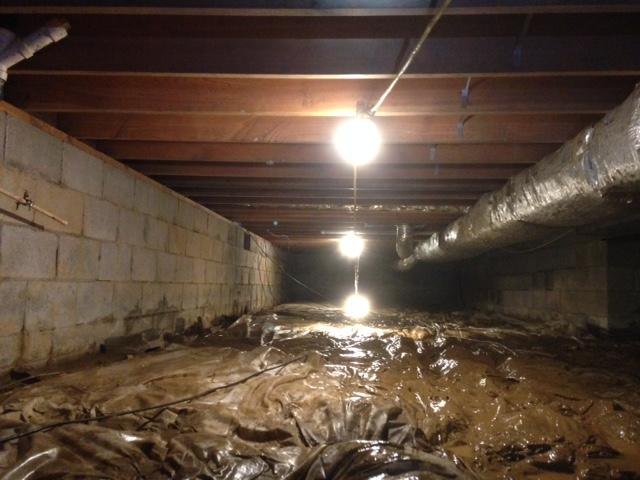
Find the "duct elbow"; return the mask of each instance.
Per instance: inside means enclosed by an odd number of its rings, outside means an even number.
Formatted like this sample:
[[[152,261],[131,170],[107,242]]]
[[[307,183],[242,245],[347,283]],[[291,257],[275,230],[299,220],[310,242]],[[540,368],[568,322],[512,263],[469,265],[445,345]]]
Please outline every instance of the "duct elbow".
[[[1,38],[4,39],[4,48],[0,52],[0,81],[6,81],[9,68],[22,61],[32,57],[35,53],[49,45],[57,42],[68,36],[69,25],[66,21],[54,20],[23,39],[14,40],[15,37],[10,33],[2,32]],[[5,40],[11,38],[10,43]]]
[[[413,234],[411,226],[406,224],[402,224],[397,226],[396,247],[396,251],[398,255],[401,259],[405,259],[409,257],[413,254]]]

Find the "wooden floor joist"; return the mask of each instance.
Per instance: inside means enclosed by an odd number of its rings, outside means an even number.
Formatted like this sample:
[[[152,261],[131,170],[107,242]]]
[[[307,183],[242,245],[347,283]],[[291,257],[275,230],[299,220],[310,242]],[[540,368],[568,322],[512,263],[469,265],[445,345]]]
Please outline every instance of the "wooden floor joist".
[[[309,79],[284,76],[277,78],[256,78],[243,76],[201,77],[124,75],[59,75],[45,76],[16,74],[11,76],[7,86],[7,95],[11,102],[28,111],[52,112],[155,113],[272,116],[341,116],[353,114],[358,101],[373,104],[388,83],[388,79]],[[623,76],[609,78],[599,77],[471,78],[467,100],[463,100],[461,92],[466,86],[467,76],[453,78],[408,78],[399,83],[376,116],[464,115],[545,113],[550,114],[603,113],[622,102],[637,80],[633,77]]]
[[[158,114],[149,115],[137,114],[62,113],[57,116],[59,128],[80,139],[209,142],[287,143],[330,143],[335,129],[344,119],[331,117],[264,117]],[[376,120],[385,144],[405,143],[562,143],[576,134],[585,126],[598,119],[599,115],[489,115],[462,117],[457,115],[445,116],[385,117]]]
[[[129,141],[114,141],[105,140],[96,142],[96,148],[120,160],[153,161],[185,161],[237,163],[290,164],[309,164],[344,163],[332,144],[283,144],[175,142]],[[557,149],[561,144],[537,144],[392,144],[385,144],[374,163],[384,165],[427,165],[435,163],[451,165],[462,164],[531,164]]]
[[[224,38],[218,39],[191,37],[179,38],[125,36],[108,37],[71,37],[21,64],[18,71],[63,72],[125,72],[213,74],[255,74],[354,75],[387,74],[397,71],[398,57],[406,48],[404,37],[385,39],[300,39]],[[514,38],[510,36],[496,37],[467,37],[431,38],[427,47],[420,52],[408,73],[473,75],[504,72],[562,74],[577,72],[589,75],[598,74],[640,74],[640,59],[637,54],[640,44],[638,35],[568,36],[559,41],[558,36],[538,36],[527,38],[526,51],[519,66],[514,67]]]
[[[286,178],[329,179],[350,179],[352,175],[352,168],[347,165],[315,166],[302,165],[250,166],[192,163],[181,162],[177,164],[142,162],[143,163],[128,162],[127,164],[144,174],[157,176],[168,175],[172,176],[205,177],[265,178],[282,179]],[[510,166],[478,166],[474,165],[464,166],[449,166],[431,165],[427,166],[384,168],[380,166],[369,166],[359,171],[359,177],[363,179],[375,178],[392,180],[397,179],[464,179],[468,178],[491,179],[506,179],[524,169],[522,165]]]
[[[71,36],[12,68],[4,91],[9,101],[66,133],[198,202],[285,247],[324,245],[335,240],[337,231],[354,228],[352,213],[345,209],[353,200],[352,170],[338,157],[331,141],[337,126],[354,113],[357,103],[371,106],[389,83],[435,11],[422,0],[313,0],[313,8],[298,8],[310,2],[283,0],[266,8],[262,0],[206,0],[207,7],[185,8],[183,1],[167,0],[158,8],[147,2],[116,2],[120,6],[107,6],[99,0],[49,2],[6,0],[0,8],[0,25],[24,37],[59,13],[71,24]],[[362,210],[355,226],[373,237],[392,242],[395,223],[421,224],[423,232],[438,231],[481,196],[505,185],[513,175],[535,164],[624,100],[640,79],[640,1],[594,2],[524,0],[520,1],[454,0],[375,119],[383,138],[383,149],[373,163],[359,170],[358,195]],[[389,210],[410,205],[440,207],[440,211]],[[20,117],[33,122],[33,117],[22,112]]]

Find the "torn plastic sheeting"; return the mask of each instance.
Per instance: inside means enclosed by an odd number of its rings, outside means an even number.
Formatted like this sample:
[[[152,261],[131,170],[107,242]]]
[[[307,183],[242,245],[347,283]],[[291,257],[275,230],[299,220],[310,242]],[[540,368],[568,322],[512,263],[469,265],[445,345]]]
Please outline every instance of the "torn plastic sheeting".
[[[468,213],[428,239],[417,244],[412,254],[400,261],[400,268],[409,268],[416,260],[437,261],[449,261],[467,258],[495,249],[518,243],[542,238],[548,235],[550,227],[569,228],[585,225],[625,213],[626,205],[607,200],[605,196],[608,191],[619,188],[636,191],[640,189],[640,86],[638,86],[625,102],[608,114],[594,126],[584,130],[576,137],[532,167],[511,178],[505,186],[499,190],[483,196]]]

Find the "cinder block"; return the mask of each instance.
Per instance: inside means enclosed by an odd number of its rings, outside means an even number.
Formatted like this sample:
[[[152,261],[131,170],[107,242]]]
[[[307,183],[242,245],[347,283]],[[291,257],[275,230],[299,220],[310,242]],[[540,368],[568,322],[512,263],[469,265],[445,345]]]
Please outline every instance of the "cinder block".
[[[178,205],[178,209],[176,217],[176,224],[190,231],[194,229],[195,219],[195,211],[194,207],[185,201],[179,201]]]
[[[202,285],[198,285],[198,294],[197,307],[206,307],[210,305],[210,293],[211,289],[210,285],[204,284],[200,284]]]
[[[52,358],[60,360],[74,358],[90,352],[97,351],[99,344],[96,338],[97,331],[93,325],[78,325],[71,327],[59,328],[53,331],[52,346]]]
[[[187,231],[181,227],[173,225],[170,225],[168,235],[168,248],[169,252],[180,255],[184,255],[186,251],[187,235]]]
[[[205,281],[208,283],[217,283],[218,275],[218,263],[213,261],[207,261],[205,269]]]
[[[56,252],[58,245],[58,238],[54,234],[25,227],[9,225],[2,225],[0,255],[1,260],[0,269],[1,277],[16,278],[41,279],[54,277],[56,268]]]
[[[210,257],[212,261],[213,260],[217,262],[221,262],[223,257],[224,248],[224,244],[221,241],[217,240],[212,240],[211,243],[211,253]]]
[[[64,326],[76,325],[77,321],[77,284],[69,282],[49,281],[36,281],[28,283],[27,292],[27,298],[25,322],[25,330],[29,331],[46,330],[52,330]]]
[[[103,167],[104,163],[100,160],[77,148],[64,142],[62,153],[62,184],[67,187],[90,195],[98,197],[102,196],[103,178]]]
[[[35,127],[13,117],[8,116],[5,151],[5,162],[26,172],[39,175],[55,183],[60,183],[62,171],[62,148],[63,142]]]
[[[35,186],[35,191],[30,192],[33,200],[36,204],[45,208],[55,215],[67,221],[68,225],[64,225],[36,211],[33,218],[35,222],[42,225],[46,230],[77,234],[82,232],[83,221],[84,201],[86,195],[76,191],[67,188],[63,188],[42,179],[37,179]]]
[[[0,337],[19,333],[23,330],[25,318],[26,303],[27,295],[27,283],[24,281],[18,281],[2,280],[0,284]]]
[[[147,313],[164,309],[163,301],[164,297],[162,284],[154,283],[145,283],[142,287],[142,309],[143,313]]]
[[[157,263],[156,252],[142,247],[134,247],[132,258],[132,279],[139,281],[153,281],[156,279]]]
[[[52,349],[52,343],[53,331],[42,331],[32,330],[30,331],[25,331],[23,335],[22,350],[19,364],[34,367],[40,367],[47,363],[50,357]]]
[[[6,132],[7,116],[6,112],[0,112],[0,164],[4,163],[5,144]]]
[[[145,240],[144,233],[145,227],[145,219],[143,215],[135,211],[124,209],[120,209],[118,232],[118,242],[139,246],[145,246]]]
[[[113,317],[113,284],[110,282],[89,282],[87,283],[82,283],[78,285],[78,323],[89,323],[111,317]]]
[[[524,291],[508,290],[501,292],[501,303],[504,308],[511,310],[524,310],[532,308],[532,291]]]
[[[139,283],[116,283],[114,290],[114,306],[113,313],[115,317],[120,319],[131,316],[136,315],[141,313],[142,285]]]
[[[607,287],[607,267],[600,267],[594,266],[592,267],[578,268],[564,271],[562,278],[562,285],[564,289],[576,291],[582,290],[589,291],[606,291]]]
[[[189,283],[193,281],[194,259],[187,257],[178,257],[176,265],[176,282]]]
[[[131,175],[122,169],[109,165],[104,165],[104,177],[103,198],[119,206],[129,209],[133,208],[134,196],[134,188],[135,180]]]
[[[194,208],[194,229],[198,232],[204,234],[208,234],[208,219],[209,213],[202,208]]]
[[[193,276],[191,281],[195,283],[205,283],[206,265],[206,261],[200,258],[196,258],[193,262]]]
[[[605,317],[607,313],[608,302],[606,290],[600,291],[571,291],[565,290],[561,292],[560,303],[560,312],[567,313],[583,314],[596,317],[599,316]]]
[[[131,246],[117,243],[106,242],[101,245],[100,255],[99,276],[99,280],[122,281],[127,281],[131,279],[131,265],[132,251]]]
[[[188,231],[186,238],[186,255],[192,257],[200,257],[201,249],[201,243],[200,234],[196,233],[192,231]]]
[[[210,260],[212,256],[213,250],[213,243],[212,245],[213,240],[207,235],[202,234],[204,235],[200,235],[200,239],[201,243],[200,248],[200,258],[207,259],[205,260]]]
[[[0,337],[0,372],[9,370],[17,361],[19,357],[22,339],[22,334],[16,334],[14,335],[4,336]]]
[[[185,309],[191,309],[197,307],[198,299],[198,285],[194,284],[185,284],[183,287],[183,303],[182,307]]]
[[[526,290],[532,288],[533,284],[532,275],[510,275],[506,276],[501,276],[496,278],[495,284],[496,288],[503,290]]]
[[[58,277],[62,279],[91,280],[97,279],[99,273],[100,243],[96,241],[88,239],[63,235],[60,238],[60,244],[58,256]]]
[[[208,228],[207,228],[209,237],[214,238],[220,240],[226,241],[228,234],[228,221],[213,213],[208,215]]]
[[[175,220],[178,208],[178,198],[174,195],[165,191],[159,191],[158,195],[159,201],[159,218],[171,224],[175,223]]]
[[[117,230],[119,222],[119,215],[118,208],[110,202],[90,197],[85,198],[84,221],[84,227],[83,231],[85,236],[101,240],[115,241],[117,237]]]
[[[182,284],[164,284],[164,295],[168,309],[182,309],[183,286]]]
[[[150,215],[154,217],[158,217],[160,212],[160,205],[159,190],[149,182],[143,179],[137,178],[135,179],[134,208],[138,211]]]
[[[175,281],[176,273],[176,256],[171,254],[162,252],[158,252],[158,281],[163,282],[171,282]]]
[[[597,240],[589,240],[591,241],[580,242],[575,245],[576,265],[582,267],[603,266],[607,266],[607,245],[605,241]]]
[[[147,217],[147,223],[145,231],[146,243],[148,247],[161,250],[166,250],[168,245],[168,224],[165,222],[151,217]]]

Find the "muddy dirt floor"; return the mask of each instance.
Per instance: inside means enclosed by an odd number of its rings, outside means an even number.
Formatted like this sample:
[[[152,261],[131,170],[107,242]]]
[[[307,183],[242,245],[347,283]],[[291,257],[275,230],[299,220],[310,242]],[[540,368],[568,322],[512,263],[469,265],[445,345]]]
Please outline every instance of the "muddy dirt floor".
[[[228,328],[196,338],[179,338],[162,350],[136,355],[127,359],[67,369],[66,373],[47,376],[34,384],[4,385],[0,393],[0,477],[8,479],[37,478],[209,478],[374,479],[401,478],[454,479],[459,478],[640,479],[640,342],[575,331],[558,324],[545,326],[493,317],[382,311],[359,323],[347,322],[337,309],[315,305],[286,305],[259,315],[242,317]],[[101,417],[89,423],[72,422],[87,417]],[[46,425],[72,420],[54,428]]]

